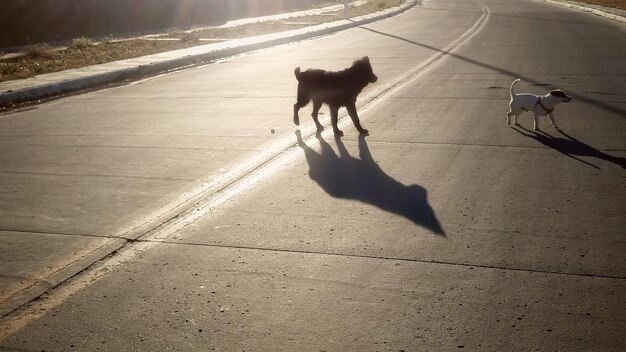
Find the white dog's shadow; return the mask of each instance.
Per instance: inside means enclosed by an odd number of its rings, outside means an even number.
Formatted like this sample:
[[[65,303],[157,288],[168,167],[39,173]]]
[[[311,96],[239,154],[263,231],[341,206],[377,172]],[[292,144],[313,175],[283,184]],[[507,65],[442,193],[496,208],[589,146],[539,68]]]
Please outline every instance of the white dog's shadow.
[[[563,154],[580,162],[598,169],[601,168],[577,157],[593,157],[614,163],[626,169],[626,158],[618,157],[607,154],[585,143],[584,143],[560,130],[558,132],[566,138],[556,137],[551,135],[543,131],[537,131],[529,130],[519,125],[512,128],[517,132],[525,136],[533,139]]]

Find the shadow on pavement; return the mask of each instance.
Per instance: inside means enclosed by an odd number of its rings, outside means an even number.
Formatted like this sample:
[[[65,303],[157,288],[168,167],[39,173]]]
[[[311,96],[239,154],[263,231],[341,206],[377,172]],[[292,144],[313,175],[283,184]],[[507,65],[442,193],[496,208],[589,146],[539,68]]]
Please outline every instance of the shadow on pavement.
[[[331,146],[319,135],[317,137],[321,146],[321,154],[304,143],[298,130],[297,132],[298,144],[304,151],[306,159],[309,166],[309,176],[316,182],[330,195],[337,198],[357,200],[377,207],[383,210],[403,216],[418,225],[426,228],[438,235],[445,236],[444,231],[428,201],[426,189],[418,185],[405,186],[384,172],[373,159],[363,135],[359,137],[359,158],[355,158],[350,155],[340,138],[336,138],[339,155],[337,155]]]
[[[600,169],[600,167],[580,159],[576,156],[584,156],[593,157],[614,163],[626,169],[626,158],[618,157],[607,154],[593,147],[578,140],[562,131],[559,132],[566,138],[556,137],[542,131],[532,131],[520,126],[515,126],[518,128],[512,128],[517,132],[525,136],[533,139],[541,143],[546,146],[550,147],[567,156],[597,169]]]
[[[466,56],[461,55],[422,43],[414,41],[398,36],[376,30],[363,26],[359,26],[358,28],[374,33],[399,40],[437,52],[442,53],[477,66],[485,68],[508,76],[513,79],[519,78],[526,82],[528,82],[537,86],[542,85],[557,88],[551,84],[544,84],[525,75],[517,73],[495,66],[481,62]],[[569,95],[576,99],[595,106],[609,112],[622,116],[626,116],[626,110],[620,107],[583,95],[577,93],[571,90],[567,90],[568,95]]]

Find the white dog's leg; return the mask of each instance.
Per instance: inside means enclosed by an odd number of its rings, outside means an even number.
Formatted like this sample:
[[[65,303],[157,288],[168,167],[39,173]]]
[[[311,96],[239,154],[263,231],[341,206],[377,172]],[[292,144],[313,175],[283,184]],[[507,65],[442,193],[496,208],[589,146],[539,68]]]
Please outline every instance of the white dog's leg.
[[[554,117],[552,113],[549,113],[548,116],[550,120],[551,123],[555,129],[560,131],[560,128],[556,125]]]
[[[538,129],[538,121],[539,117],[536,113],[534,114],[533,115],[533,128],[536,132]]]
[[[517,117],[519,114],[519,112],[513,111],[513,109],[507,113],[507,124],[509,124],[509,126],[512,122],[514,125],[518,125],[517,122]]]

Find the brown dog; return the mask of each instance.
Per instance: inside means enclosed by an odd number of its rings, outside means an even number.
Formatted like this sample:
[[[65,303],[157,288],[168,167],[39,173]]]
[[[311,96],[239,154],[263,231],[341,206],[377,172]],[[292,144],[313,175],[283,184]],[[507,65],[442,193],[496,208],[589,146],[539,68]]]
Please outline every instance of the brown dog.
[[[313,99],[313,109],[312,116],[319,134],[325,128],[318,122],[318,112],[324,102],[329,106],[331,113],[331,120],[334,133],[338,136],[343,136],[343,132],[338,129],[338,111],[341,106],[345,106],[356,128],[361,134],[368,135],[368,131],[361,126],[355,105],[358,94],[370,83],[376,82],[378,78],[373,72],[368,56],[354,62],[352,66],[341,71],[334,72],[317,69],[309,69],[303,72],[297,67],[294,72],[298,82],[297,101],[294,105],[294,123],[299,126],[299,118],[298,113],[299,109],[307,105]]]

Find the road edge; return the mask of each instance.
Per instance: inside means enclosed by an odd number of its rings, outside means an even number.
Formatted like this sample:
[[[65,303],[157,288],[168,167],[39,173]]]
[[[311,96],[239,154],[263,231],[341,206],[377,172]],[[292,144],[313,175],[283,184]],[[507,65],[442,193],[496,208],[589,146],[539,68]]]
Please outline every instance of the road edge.
[[[43,83],[35,82],[22,88],[8,89],[0,93],[0,109],[6,108],[21,104],[64,95],[120,82],[126,80],[134,80],[148,77],[171,71],[179,70],[191,66],[288,43],[311,39],[331,34],[398,15],[412,8],[418,4],[418,0],[410,0],[399,6],[352,19],[345,19],[299,29],[256,36],[248,38],[232,40],[216,44],[210,44],[146,56],[138,59],[145,59],[148,63],[132,63],[139,58],[123,60],[105,64],[92,66],[82,69],[63,71],[39,76],[39,78],[53,75],[61,77]],[[62,77],[63,72],[71,76],[70,71],[74,72],[74,77]],[[169,54],[176,53],[173,58],[162,56]],[[119,66],[121,67],[106,69],[104,66]],[[81,74],[77,72],[85,70],[93,71]]]
[[[536,0],[541,2],[553,4],[573,9],[591,13],[599,16],[611,19],[617,21],[626,23],[626,17],[610,12],[603,10],[605,9],[610,9],[605,7],[599,6],[593,8],[591,4],[587,4],[575,2],[571,2],[559,0]]]

